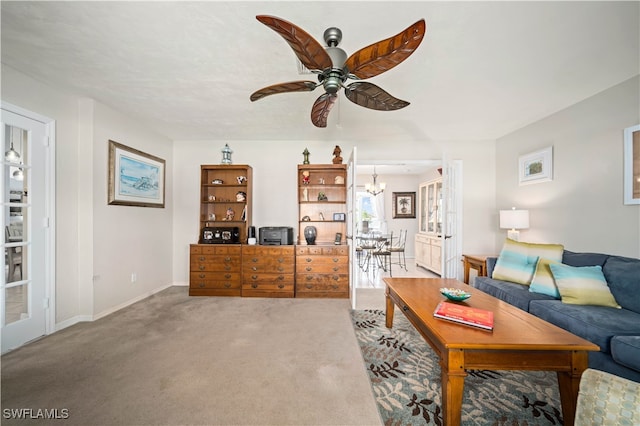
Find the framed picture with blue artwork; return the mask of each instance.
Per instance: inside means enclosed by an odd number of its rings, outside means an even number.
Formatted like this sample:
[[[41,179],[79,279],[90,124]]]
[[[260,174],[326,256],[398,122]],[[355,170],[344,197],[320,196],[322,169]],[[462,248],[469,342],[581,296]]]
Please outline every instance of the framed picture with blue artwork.
[[[525,185],[551,181],[553,180],[553,150],[551,146],[519,157],[519,185]]]
[[[113,141],[109,139],[109,172],[108,205],[119,205],[164,208],[165,202],[165,160]]]

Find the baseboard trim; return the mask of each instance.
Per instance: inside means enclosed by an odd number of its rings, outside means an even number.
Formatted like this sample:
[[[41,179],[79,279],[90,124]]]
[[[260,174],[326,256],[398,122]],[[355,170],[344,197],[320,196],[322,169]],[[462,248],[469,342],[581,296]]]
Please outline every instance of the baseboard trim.
[[[152,295],[173,286],[173,283],[171,283],[142,294],[136,297],[106,310],[100,313],[93,316],[94,321],[105,317],[124,308],[142,300],[143,300]]]
[[[171,283],[142,294],[138,296],[113,307],[95,315],[79,315],[55,324],[54,333],[81,322],[91,322],[103,318],[124,308],[149,297],[154,294],[164,290],[175,285],[178,286],[188,285],[183,283]]]

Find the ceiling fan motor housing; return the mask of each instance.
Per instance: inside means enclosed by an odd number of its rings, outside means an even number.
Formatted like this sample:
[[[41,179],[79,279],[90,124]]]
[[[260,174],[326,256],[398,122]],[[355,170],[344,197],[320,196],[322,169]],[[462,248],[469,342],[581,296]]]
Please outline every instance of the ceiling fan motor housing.
[[[325,49],[332,62],[332,68],[323,70],[323,72],[318,77],[326,92],[334,94],[343,86],[344,81],[346,81],[347,76],[346,70],[344,65],[347,59],[347,54],[343,49],[331,46]],[[325,39],[329,45],[327,34],[330,29],[325,32]],[[334,29],[339,31],[337,28]]]

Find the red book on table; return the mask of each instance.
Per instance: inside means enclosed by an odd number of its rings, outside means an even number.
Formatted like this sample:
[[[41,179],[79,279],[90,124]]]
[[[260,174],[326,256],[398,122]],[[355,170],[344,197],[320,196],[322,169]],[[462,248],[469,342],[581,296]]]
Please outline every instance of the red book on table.
[[[489,330],[493,330],[494,320],[494,313],[491,311],[443,301],[439,303],[434,312],[434,317],[448,320]]]

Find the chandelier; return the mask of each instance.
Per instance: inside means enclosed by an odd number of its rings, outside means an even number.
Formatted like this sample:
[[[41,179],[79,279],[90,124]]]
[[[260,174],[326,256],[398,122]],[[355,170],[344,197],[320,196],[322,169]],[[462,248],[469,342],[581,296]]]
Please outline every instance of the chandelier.
[[[376,174],[375,165],[374,167],[373,180],[373,184],[369,183],[368,182],[365,186],[366,191],[374,196],[376,196],[381,193],[384,192],[385,186],[386,188],[386,183],[380,183],[378,186],[377,181],[377,179],[378,175]]]

